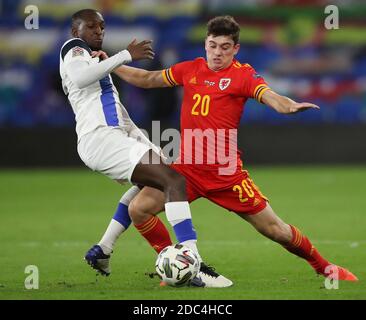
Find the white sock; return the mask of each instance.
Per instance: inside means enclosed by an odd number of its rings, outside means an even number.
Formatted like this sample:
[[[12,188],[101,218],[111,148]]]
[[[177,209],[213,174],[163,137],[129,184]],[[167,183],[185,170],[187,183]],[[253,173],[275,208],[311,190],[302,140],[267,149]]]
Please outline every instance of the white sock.
[[[112,253],[115,243],[121,234],[126,230],[122,224],[121,224],[117,221],[113,219],[112,219],[109,224],[106,231],[98,244],[102,249],[104,254],[108,255]]]
[[[192,221],[191,213],[188,201],[181,201],[177,202],[167,202],[165,205],[165,210],[167,219],[172,226],[174,230],[177,239],[181,244],[185,245],[195,252],[199,260],[202,261],[196,244],[197,240],[196,232],[193,226]]]
[[[132,186],[128,191],[124,193],[119,203],[119,208],[116,210],[123,210],[123,217],[119,216],[118,219],[124,223],[124,225],[115,219],[112,219],[105,232],[102,238],[98,244],[103,250],[104,254],[108,255],[112,253],[115,244],[117,240],[123,232],[127,229],[131,222],[131,221],[128,215],[128,207],[133,198],[139,193],[140,189],[136,186]],[[115,218],[118,213],[116,211]]]

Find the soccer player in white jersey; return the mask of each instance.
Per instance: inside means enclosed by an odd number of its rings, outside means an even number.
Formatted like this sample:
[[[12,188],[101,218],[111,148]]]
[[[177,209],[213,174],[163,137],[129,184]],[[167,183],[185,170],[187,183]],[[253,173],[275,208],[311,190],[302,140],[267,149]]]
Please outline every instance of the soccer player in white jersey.
[[[73,38],[65,42],[60,51],[60,71],[63,89],[69,100],[75,114],[78,143],[77,149],[80,157],[87,166],[93,170],[99,172],[120,183],[128,181],[135,185],[155,187],[165,193],[165,209],[168,220],[173,227],[179,242],[193,249],[199,257],[196,242],[196,233],[192,224],[190,208],[187,200],[185,179],[161,161],[159,148],[153,145],[134,124],[119,99],[118,93],[112,81],[110,73],[120,66],[133,60],[146,59],[151,59],[155,56],[151,46],[151,41],[131,42],[126,50],[121,51],[109,58],[102,61],[98,58],[91,55],[92,51],[101,50],[105,31],[105,23],[101,14],[94,9],[86,9],[76,12],[72,17],[72,25],[71,30]],[[108,228],[100,244],[96,245],[86,254],[85,258],[90,265],[103,274],[109,275],[109,259],[114,243],[118,237],[131,223],[127,208],[130,201],[139,191],[138,187],[134,186],[121,198],[117,211]],[[159,218],[155,216],[142,225],[136,226],[158,253],[172,242],[167,243],[167,230]],[[198,277],[195,285],[204,286]]]

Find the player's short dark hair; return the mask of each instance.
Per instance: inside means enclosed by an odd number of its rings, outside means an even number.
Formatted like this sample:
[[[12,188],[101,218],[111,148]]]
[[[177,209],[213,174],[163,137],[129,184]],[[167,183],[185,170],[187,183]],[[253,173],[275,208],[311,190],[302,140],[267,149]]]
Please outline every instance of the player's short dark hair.
[[[80,22],[84,20],[89,16],[92,14],[96,14],[98,11],[94,9],[83,9],[74,13],[71,18],[71,26],[72,28],[76,27],[77,28],[79,26]]]
[[[210,20],[209,21],[207,25],[207,36],[211,35],[216,36],[230,36],[236,45],[239,41],[240,27],[239,25],[232,16],[225,15],[227,16],[218,16]]]

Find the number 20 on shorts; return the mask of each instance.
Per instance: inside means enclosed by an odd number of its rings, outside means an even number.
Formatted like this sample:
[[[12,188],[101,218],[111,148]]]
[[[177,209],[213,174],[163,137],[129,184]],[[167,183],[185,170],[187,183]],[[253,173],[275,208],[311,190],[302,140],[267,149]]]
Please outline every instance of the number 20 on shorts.
[[[209,114],[210,102],[210,96],[208,95],[201,96],[200,94],[196,93],[193,97],[193,99],[195,102],[192,108],[191,114],[195,116],[199,116],[199,115],[203,116],[207,116]]]
[[[234,185],[232,190],[235,192],[238,192],[239,200],[242,203],[247,202],[249,199],[246,197],[243,196],[247,195],[249,198],[253,198],[255,195],[255,194],[252,188],[249,184],[247,180],[243,179],[241,185]],[[245,195],[244,194],[245,192]]]

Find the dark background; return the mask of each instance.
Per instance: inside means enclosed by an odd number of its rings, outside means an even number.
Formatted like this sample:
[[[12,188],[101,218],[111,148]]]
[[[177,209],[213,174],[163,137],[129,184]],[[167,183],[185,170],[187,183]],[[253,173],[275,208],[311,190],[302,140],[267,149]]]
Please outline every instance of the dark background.
[[[274,90],[298,101],[309,101],[321,106],[321,111],[310,111],[292,116],[280,115],[253,100],[247,102],[239,133],[239,147],[244,151],[244,161],[251,164],[332,163],[364,163],[366,159],[366,19],[366,4],[362,1],[248,1],[200,1],[196,0],[186,1],[173,0],[137,1],[37,1],[2,0],[1,4],[0,33],[0,167],[81,166],[82,162],[77,156],[74,116],[62,89],[59,74],[59,50],[64,41],[69,38],[70,23],[69,18],[76,10],[87,7],[96,8],[102,12],[107,23],[105,50],[110,54],[122,49],[133,39],[153,39],[157,57],[153,62],[134,64],[152,70],[167,67],[178,61],[188,60],[205,55],[204,42],[207,20],[216,15],[232,14],[241,25],[241,50],[237,57],[240,62],[249,63],[263,76]],[[116,83],[123,103],[138,126],[150,131],[151,120],[160,120],[162,128],[179,128],[180,89],[163,89],[145,90],[136,88],[117,80]],[[24,26],[24,8],[29,4],[36,4],[40,13],[39,30],[26,30]],[[338,5],[340,18],[338,30],[327,30],[324,26],[325,14],[324,9],[327,4]]]

